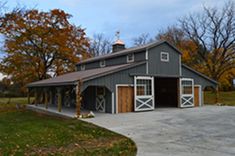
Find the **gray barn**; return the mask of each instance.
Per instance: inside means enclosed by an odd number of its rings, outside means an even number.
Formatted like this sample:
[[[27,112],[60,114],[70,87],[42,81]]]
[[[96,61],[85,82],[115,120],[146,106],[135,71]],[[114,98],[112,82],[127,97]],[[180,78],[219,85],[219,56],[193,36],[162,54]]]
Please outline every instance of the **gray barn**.
[[[206,86],[217,87],[217,82],[181,63],[181,52],[166,41],[156,42],[137,47],[126,49],[124,43],[119,40],[113,45],[113,53],[88,59],[77,64],[77,71],[53,78],[35,82],[28,84],[29,89],[35,91],[35,103],[46,103],[46,105],[52,105],[57,106],[59,111],[65,107],[74,108],[81,105],[81,109],[91,110],[109,113],[116,113],[152,110],[161,107],[181,107],[179,108],[199,106],[203,105],[203,91]],[[82,100],[78,100],[77,93],[81,93]]]

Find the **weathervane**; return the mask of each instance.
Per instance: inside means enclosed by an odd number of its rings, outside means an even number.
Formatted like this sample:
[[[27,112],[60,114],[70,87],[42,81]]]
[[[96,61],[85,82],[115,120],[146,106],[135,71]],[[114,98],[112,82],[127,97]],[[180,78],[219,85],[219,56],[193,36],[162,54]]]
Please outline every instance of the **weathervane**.
[[[115,37],[116,35],[118,41],[120,38],[120,31],[116,31]]]

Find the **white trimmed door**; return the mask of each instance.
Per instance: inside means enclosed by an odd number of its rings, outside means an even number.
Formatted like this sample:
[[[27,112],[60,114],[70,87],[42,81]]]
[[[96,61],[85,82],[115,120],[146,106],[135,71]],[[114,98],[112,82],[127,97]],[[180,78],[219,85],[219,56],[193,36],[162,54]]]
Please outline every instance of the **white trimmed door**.
[[[194,106],[194,83],[193,79],[189,78],[184,78],[180,79],[181,96],[180,100],[181,102],[180,104],[181,108],[192,107]]]
[[[105,97],[105,87],[97,87],[96,90],[96,110],[100,112],[105,112],[105,102],[106,104]]]
[[[134,110],[137,111],[153,110],[154,108],[154,78],[152,77],[148,77],[136,76],[134,79],[134,91],[135,97],[134,104],[135,102]]]

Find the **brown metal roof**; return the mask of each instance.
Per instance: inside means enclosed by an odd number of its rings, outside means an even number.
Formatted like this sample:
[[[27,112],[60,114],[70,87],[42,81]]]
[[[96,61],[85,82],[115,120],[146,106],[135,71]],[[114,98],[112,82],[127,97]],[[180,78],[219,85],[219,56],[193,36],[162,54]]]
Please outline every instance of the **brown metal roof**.
[[[177,52],[181,54],[181,52],[175,47],[168,42],[166,41],[154,41],[154,42],[139,46],[130,48],[116,52],[103,55],[87,59],[78,63],[77,65],[85,63],[87,63],[99,60],[111,58],[123,55],[130,53],[134,53],[143,51],[144,50],[149,49],[156,46],[163,44],[161,43],[166,43],[176,50]]]
[[[34,82],[27,85],[27,87],[33,87],[50,86],[69,85],[73,85],[77,83],[78,80],[86,81],[95,78],[110,74],[116,72],[133,67],[146,63],[144,62],[139,62],[137,63],[125,64],[113,66],[111,66],[100,68],[93,69],[81,71],[73,72],[59,76],[48,79],[43,80]]]

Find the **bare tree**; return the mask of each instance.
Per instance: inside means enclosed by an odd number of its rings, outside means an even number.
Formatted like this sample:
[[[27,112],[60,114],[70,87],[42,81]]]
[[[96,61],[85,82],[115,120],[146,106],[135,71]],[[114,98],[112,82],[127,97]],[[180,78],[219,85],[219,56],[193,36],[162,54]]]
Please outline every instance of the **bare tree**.
[[[192,14],[180,20],[181,27],[184,32],[189,39],[192,40],[197,47],[197,53],[201,63],[201,67],[205,69],[205,73],[212,78],[218,81],[225,72],[234,68],[235,68],[235,60],[234,62],[235,54],[234,48],[235,46],[235,6],[234,2],[230,1],[224,5],[224,6],[221,10],[215,7],[211,8],[205,6],[202,13],[198,14]]]
[[[133,38],[133,44],[136,46],[140,46],[148,43],[152,41],[152,40],[149,35],[148,33],[142,33],[141,35],[135,38]]]
[[[112,50],[112,40],[108,38],[107,38],[101,33],[97,33],[99,34],[94,34],[92,39],[90,39],[90,46],[89,50],[93,56],[97,56],[106,54],[111,52]]]
[[[172,25],[174,26],[170,26],[165,29],[158,31],[160,32],[156,35],[155,39],[159,41],[164,40],[165,40],[176,46],[180,43],[185,40],[185,35],[182,29],[177,27],[178,26]]]
[[[180,20],[181,27],[189,39],[193,41],[197,48],[196,49],[198,57],[200,64],[197,64],[197,68],[201,69],[207,75],[217,81],[221,79],[223,75],[232,70],[235,69],[235,3],[231,1],[227,2],[221,10],[215,7],[210,8],[205,6],[203,10],[200,14],[192,14]],[[218,88],[216,88],[216,102],[218,102]]]
[[[182,53],[182,62],[192,67],[194,67],[195,64],[200,64],[200,58],[199,60],[197,54],[195,51],[196,48],[194,43],[187,37],[185,33],[180,27],[176,25],[171,25],[173,26],[170,26],[165,29],[160,30],[158,34],[154,38],[158,41],[167,41],[179,49]]]

